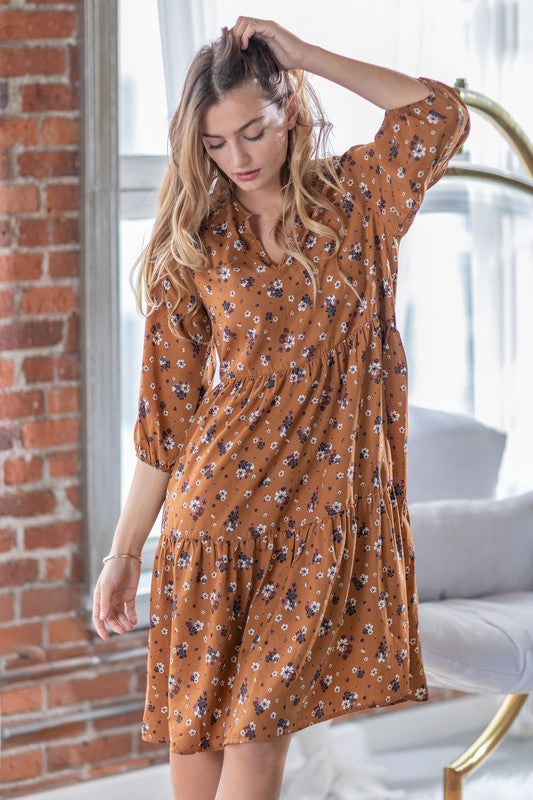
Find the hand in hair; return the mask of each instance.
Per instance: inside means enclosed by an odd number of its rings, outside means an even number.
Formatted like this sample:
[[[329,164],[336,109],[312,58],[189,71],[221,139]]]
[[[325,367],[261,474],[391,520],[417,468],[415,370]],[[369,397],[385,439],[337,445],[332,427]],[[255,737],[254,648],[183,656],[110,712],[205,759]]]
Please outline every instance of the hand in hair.
[[[312,47],[274,21],[239,16],[235,24],[230,30],[242,49],[246,49],[250,38],[254,36],[268,43],[274,55],[281,66],[286,69],[305,69],[305,55]]]

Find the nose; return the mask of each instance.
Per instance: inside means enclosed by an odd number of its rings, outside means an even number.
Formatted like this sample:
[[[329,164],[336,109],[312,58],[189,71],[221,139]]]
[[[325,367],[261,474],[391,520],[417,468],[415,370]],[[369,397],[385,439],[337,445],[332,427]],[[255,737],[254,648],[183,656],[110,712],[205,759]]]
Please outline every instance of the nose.
[[[238,173],[246,171],[250,164],[250,158],[245,146],[237,142],[232,149],[232,161],[234,165],[234,172]]]

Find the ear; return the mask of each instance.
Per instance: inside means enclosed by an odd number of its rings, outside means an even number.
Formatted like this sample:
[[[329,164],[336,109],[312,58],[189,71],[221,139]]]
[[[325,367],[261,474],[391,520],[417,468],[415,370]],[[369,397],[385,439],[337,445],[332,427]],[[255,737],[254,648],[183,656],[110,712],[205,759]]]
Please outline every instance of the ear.
[[[287,111],[287,119],[288,129],[294,128],[300,110],[300,106],[299,99],[295,92],[290,92],[289,98],[286,111]]]

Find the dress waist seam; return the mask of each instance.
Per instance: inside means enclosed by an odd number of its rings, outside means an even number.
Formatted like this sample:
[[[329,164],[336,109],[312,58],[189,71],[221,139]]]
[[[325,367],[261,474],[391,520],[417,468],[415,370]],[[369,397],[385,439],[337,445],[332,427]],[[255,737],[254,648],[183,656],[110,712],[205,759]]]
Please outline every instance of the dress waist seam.
[[[365,320],[364,324],[354,326],[349,335],[333,344],[328,344],[318,349],[316,353],[308,360],[277,371],[250,373],[242,375],[227,375],[220,369],[221,380],[209,388],[212,390],[227,384],[237,383],[240,387],[243,382],[254,381],[264,381],[282,377],[299,369],[306,369],[315,361],[348,348],[349,353],[353,352],[358,335],[364,330],[373,331],[379,336],[383,336],[383,323],[379,318],[369,320]]]

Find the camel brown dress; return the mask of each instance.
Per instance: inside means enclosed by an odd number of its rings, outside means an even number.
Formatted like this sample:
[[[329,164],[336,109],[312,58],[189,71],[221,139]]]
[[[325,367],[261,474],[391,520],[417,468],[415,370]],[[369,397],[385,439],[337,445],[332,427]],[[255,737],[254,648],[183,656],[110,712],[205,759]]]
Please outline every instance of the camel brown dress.
[[[138,415],[134,433],[136,455],[142,461],[170,473],[151,583],[146,702],[140,733],[144,742],[167,743],[172,752],[187,754],[240,742],[272,740],[319,722],[368,708],[429,699],[419,637],[414,547],[406,498],[407,461],[408,367],[395,313],[399,241],[409,228],[428,188],[436,183],[470,131],[468,109],[452,86],[421,76],[429,91],[425,98],[387,112],[372,142],[353,146],[335,159],[346,193],[327,191],[348,220],[347,233],[339,255],[331,257],[332,239],[306,231],[295,214],[293,235],[301,238],[315,267],[319,290],[315,309],[309,272],[290,255],[274,266],[251,228],[250,213],[234,196],[208,223],[204,235],[211,261],[209,270],[192,274],[196,291],[184,297],[177,315],[198,303],[193,339],[183,342],[168,329],[168,315],[176,299],[170,280],[161,281],[166,300],[146,320]],[[315,208],[314,217],[339,230],[342,218]],[[220,358],[220,382],[214,385],[214,346]],[[361,302],[342,276],[357,288]]]

